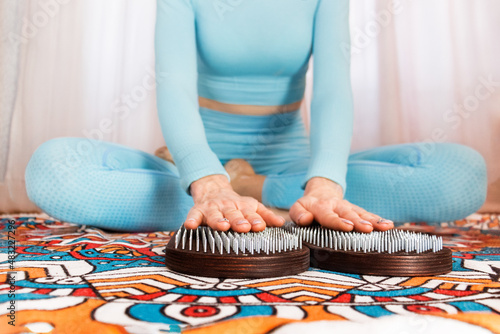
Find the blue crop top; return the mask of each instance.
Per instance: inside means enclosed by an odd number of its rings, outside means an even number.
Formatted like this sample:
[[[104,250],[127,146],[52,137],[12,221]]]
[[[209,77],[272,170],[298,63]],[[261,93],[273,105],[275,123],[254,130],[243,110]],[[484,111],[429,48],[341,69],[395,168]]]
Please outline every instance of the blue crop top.
[[[273,106],[292,103],[303,99],[305,85],[305,76],[311,54],[314,60],[310,134],[311,150],[311,162],[303,186],[312,177],[318,176],[330,179],[341,185],[345,192],[345,180],[352,133],[353,107],[350,74],[349,45],[349,0],[157,0],[157,14],[155,46],[158,78],[157,95],[158,112],[163,135],[180,173],[182,187],[189,193],[189,187],[192,182],[207,175],[222,174],[228,176],[219,160],[208,146],[199,112],[198,95],[224,103]]]

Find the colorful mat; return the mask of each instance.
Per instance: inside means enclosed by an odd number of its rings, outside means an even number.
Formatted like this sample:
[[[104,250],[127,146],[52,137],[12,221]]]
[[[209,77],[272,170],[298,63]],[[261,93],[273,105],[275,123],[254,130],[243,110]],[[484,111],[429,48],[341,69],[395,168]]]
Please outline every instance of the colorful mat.
[[[223,333],[237,330],[247,333],[266,333],[277,329],[286,324],[324,320],[333,320],[359,322],[390,315],[430,315],[455,319],[500,333],[500,240],[499,215],[473,215],[466,220],[446,223],[436,227],[423,224],[405,224],[403,228],[438,233],[444,236],[445,245],[453,250],[453,271],[447,275],[414,278],[353,275],[313,269],[298,275],[267,279],[219,279],[189,276],[170,271],[164,266],[163,257],[164,248],[170,237],[171,232],[139,233],[110,233],[94,228],[75,225],[39,217],[6,217],[0,220],[0,333],[40,332],[63,333],[164,333],[168,332]]]

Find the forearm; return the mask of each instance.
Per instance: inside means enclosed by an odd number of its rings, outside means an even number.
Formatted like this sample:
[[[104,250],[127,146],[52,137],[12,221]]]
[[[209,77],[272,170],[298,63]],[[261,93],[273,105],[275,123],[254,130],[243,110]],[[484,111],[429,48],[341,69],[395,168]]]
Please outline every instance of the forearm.
[[[350,73],[350,60],[348,51],[350,42],[349,27],[349,0],[343,0],[329,1],[321,0],[316,14],[313,47],[314,70],[313,75],[313,95],[311,105],[311,124],[310,128],[311,158],[310,166],[306,176],[306,181],[314,177],[322,177],[340,184],[345,194],[346,184],[347,164],[351,143],[353,123],[353,102]]]
[[[344,96],[336,101],[330,98],[324,98],[324,106],[313,105],[311,117],[310,139],[311,145],[311,157],[310,166],[306,176],[306,180],[316,177],[326,178],[339,184],[345,194],[346,184],[347,165],[350,151],[352,135],[353,117],[353,109],[351,93],[345,89]],[[350,82],[347,77],[346,80],[350,87]]]
[[[189,119],[183,115],[182,119],[176,119],[180,116],[172,116],[167,113],[160,114],[160,121],[166,143],[171,153],[179,173],[181,181],[181,186],[189,193],[192,185],[195,181],[211,175],[222,177],[229,184],[229,177],[227,173],[217,157],[210,148],[205,137],[204,128],[198,113],[194,113]]]
[[[211,150],[207,142],[202,121],[199,113],[197,83],[197,55],[194,12],[190,0],[158,0],[155,42],[156,70],[161,76],[157,86],[157,103],[159,120],[166,143],[172,155],[180,175],[181,185],[189,194],[189,186],[195,181],[208,175],[222,174],[228,176],[216,155]]]

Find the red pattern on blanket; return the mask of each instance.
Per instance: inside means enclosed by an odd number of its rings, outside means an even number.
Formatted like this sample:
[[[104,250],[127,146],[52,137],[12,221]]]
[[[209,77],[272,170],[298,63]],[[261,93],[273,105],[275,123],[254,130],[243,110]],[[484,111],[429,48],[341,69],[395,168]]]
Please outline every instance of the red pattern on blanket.
[[[445,245],[453,250],[453,271],[446,275],[427,277],[387,277],[346,274],[313,269],[299,275],[266,279],[219,279],[189,276],[170,271],[163,264],[164,248],[172,232],[136,233],[109,233],[96,228],[81,226],[40,217],[5,217],[0,222],[2,231],[0,249],[0,333],[35,332],[34,327],[43,325],[55,327],[57,332],[70,333],[179,332],[183,329],[218,333],[237,327],[248,332],[268,332],[288,322],[323,320],[343,320],[360,321],[393,314],[429,314],[453,318],[482,326],[500,334],[500,232],[498,215],[474,215],[465,220],[443,223],[439,226],[430,226],[423,223],[406,224],[400,228],[437,233],[444,235]],[[13,304],[15,312],[7,308]]]

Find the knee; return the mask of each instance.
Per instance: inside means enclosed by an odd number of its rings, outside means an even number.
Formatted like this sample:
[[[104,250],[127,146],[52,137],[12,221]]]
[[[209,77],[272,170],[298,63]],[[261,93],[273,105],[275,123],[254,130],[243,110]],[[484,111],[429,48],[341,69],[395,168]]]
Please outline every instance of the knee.
[[[25,173],[26,190],[30,200],[43,209],[44,200],[51,191],[56,188],[61,181],[64,182],[63,175],[70,175],[71,164],[68,158],[68,152],[67,147],[69,138],[55,138],[41,144],[35,151],[31,157],[26,168]]]
[[[487,182],[487,174],[486,163],[482,155],[474,149],[465,145],[453,143],[446,143],[438,146],[437,153],[438,158],[443,164],[443,169],[447,170],[450,177],[466,180],[469,180],[478,187],[476,188],[485,190]]]
[[[51,139],[43,143],[36,149],[31,158],[28,165],[28,168],[34,168],[38,169],[42,168],[46,168],[48,163],[54,165],[58,162],[64,162],[69,165],[71,164],[68,158],[76,158],[77,154],[76,155],[75,143],[77,142],[77,138],[62,137],[58,138]]]
[[[50,166],[52,161],[57,161],[57,157],[55,156],[59,150],[59,148],[62,144],[62,138],[56,138],[45,142],[38,147],[32,155],[29,161],[25,171],[25,177],[27,185],[30,185],[39,180]]]
[[[433,167],[437,169],[436,175],[440,175],[435,180],[442,206],[448,209],[450,213],[454,216],[452,219],[461,219],[468,215],[477,211],[484,203],[486,199],[487,187],[487,173],[485,160],[479,152],[465,145],[450,143],[437,145],[436,154],[436,163]]]

